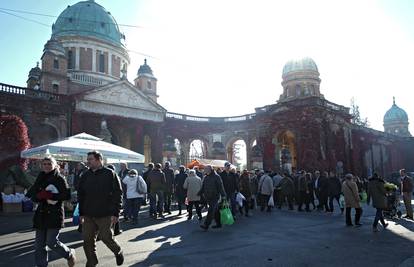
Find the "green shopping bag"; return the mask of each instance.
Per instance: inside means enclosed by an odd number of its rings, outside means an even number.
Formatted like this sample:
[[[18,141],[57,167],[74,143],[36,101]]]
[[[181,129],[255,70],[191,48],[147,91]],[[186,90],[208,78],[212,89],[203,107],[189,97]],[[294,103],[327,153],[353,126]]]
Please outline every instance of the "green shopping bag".
[[[225,201],[222,206],[219,212],[220,212],[220,221],[222,225],[231,225],[234,223],[234,219],[231,210],[227,201]]]
[[[367,194],[364,190],[364,192],[362,192],[358,195],[360,195],[360,202],[362,203],[366,203],[367,201]]]

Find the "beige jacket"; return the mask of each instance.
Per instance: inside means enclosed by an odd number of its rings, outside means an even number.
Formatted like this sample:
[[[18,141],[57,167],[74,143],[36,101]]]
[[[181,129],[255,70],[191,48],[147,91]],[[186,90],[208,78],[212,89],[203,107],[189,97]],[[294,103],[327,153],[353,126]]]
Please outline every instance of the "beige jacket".
[[[188,201],[200,201],[200,196],[197,195],[199,192],[201,188],[202,184],[201,178],[195,175],[190,173],[189,175],[184,182],[183,187],[185,189],[187,189],[187,195]]]
[[[345,180],[342,185],[342,191],[344,195],[345,202],[345,206],[347,207],[356,208],[360,208],[360,202],[357,184],[353,181]]]

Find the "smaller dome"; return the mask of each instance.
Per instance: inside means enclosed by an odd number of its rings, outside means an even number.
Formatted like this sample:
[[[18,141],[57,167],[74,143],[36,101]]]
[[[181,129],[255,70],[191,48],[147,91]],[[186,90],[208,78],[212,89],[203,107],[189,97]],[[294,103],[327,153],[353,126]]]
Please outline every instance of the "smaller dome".
[[[63,46],[54,38],[52,37],[51,39],[47,41],[48,42],[44,45],[44,49],[43,52],[50,52],[56,55],[66,56],[65,55],[65,50]]]
[[[384,116],[384,123],[403,122],[407,122],[408,124],[408,116],[406,112],[395,104],[395,97],[394,100],[392,107],[388,110]]]
[[[147,61],[148,60],[144,59],[144,64],[140,66],[139,70],[138,71],[138,76],[145,75],[153,76],[153,74],[152,70],[148,64],[147,66]]]
[[[284,66],[282,74],[282,76],[284,76],[292,72],[301,71],[313,71],[318,72],[318,68],[314,60],[308,57],[306,57],[296,60],[291,60],[287,62]]]
[[[39,79],[41,75],[41,70],[39,66],[39,62],[37,62],[36,67],[32,68],[29,72],[29,73],[28,77],[30,78],[34,78]]]

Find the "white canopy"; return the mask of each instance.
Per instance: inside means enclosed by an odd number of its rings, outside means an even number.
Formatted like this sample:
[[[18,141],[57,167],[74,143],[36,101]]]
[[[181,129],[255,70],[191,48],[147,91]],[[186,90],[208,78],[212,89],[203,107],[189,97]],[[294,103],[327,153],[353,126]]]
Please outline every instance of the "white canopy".
[[[41,159],[49,155],[54,156],[57,160],[72,161],[86,161],[87,153],[95,150],[102,153],[105,161],[108,163],[121,162],[131,162],[144,163],[144,156],[140,154],[122,147],[109,143],[103,141],[99,138],[85,133],[80,133],[60,141],[25,150],[21,152],[21,158],[37,159]]]

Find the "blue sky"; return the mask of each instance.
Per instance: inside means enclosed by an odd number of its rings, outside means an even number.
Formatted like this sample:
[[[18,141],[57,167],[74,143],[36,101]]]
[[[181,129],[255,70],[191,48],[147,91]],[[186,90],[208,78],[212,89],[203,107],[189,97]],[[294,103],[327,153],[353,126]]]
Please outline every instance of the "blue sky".
[[[382,130],[382,117],[392,104],[392,96],[396,97],[398,105],[406,110],[410,118],[414,119],[414,108],[412,104],[414,47],[414,1],[407,0],[391,1],[356,0],[344,1],[318,0],[313,1],[229,0],[196,1],[192,0],[138,0],[96,1],[112,13],[119,24],[137,25],[141,28],[120,27],[126,36],[127,48],[138,53],[130,52],[131,64],[128,71],[128,78],[132,81],[144,59],[143,53],[149,55],[148,62],[158,80],[159,103],[169,111],[204,116],[226,116],[252,113],[256,107],[275,103],[282,92],[281,81],[281,72],[286,60],[303,56],[311,56],[318,65],[322,80],[321,91],[329,101],[348,106],[353,96],[361,110],[362,115],[368,117],[373,128]],[[28,72],[41,58],[44,43],[50,38],[51,28],[8,15],[0,12],[1,48],[0,82],[24,86]],[[0,2],[0,8],[21,10],[57,16],[68,6],[78,1],[54,0],[16,0]],[[50,25],[57,19],[19,13],[13,13]],[[221,104],[211,106],[211,100]],[[410,124],[410,130],[414,135],[414,126]]]

